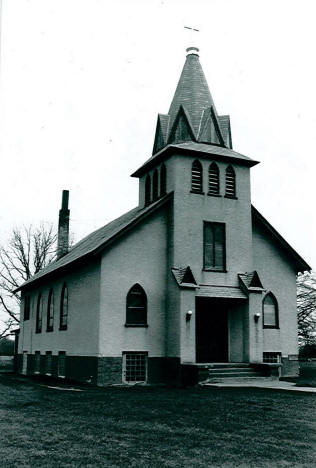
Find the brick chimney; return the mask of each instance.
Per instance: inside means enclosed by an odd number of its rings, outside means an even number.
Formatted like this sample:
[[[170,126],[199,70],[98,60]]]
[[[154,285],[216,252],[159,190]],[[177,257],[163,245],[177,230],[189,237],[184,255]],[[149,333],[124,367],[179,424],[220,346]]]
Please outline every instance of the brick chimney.
[[[69,194],[69,190],[62,190],[62,205],[59,211],[58,237],[57,252],[57,260],[63,256],[68,253],[69,245],[69,223],[70,211],[68,208]]]

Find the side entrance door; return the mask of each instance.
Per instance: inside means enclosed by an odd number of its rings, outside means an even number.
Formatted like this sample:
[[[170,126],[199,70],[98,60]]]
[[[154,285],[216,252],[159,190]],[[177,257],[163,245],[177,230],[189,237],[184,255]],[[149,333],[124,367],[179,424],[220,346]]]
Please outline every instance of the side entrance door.
[[[198,363],[209,362],[228,362],[228,312],[227,303],[224,299],[198,298],[196,300],[196,360]]]

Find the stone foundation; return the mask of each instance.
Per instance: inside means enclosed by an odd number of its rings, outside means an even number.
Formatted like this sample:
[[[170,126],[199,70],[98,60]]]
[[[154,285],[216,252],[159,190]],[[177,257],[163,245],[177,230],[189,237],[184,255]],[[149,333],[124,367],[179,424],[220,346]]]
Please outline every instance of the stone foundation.
[[[71,356],[65,355],[65,379],[85,383],[101,386],[123,384],[122,371],[123,361],[122,356],[115,357],[77,356]],[[152,384],[162,384],[179,385],[181,382],[181,373],[180,358],[149,357],[147,373],[148,377],[147,383]],[[39,372],[35,373],[35,354],[28,354],[27,367],[26,375],[32,376],[37,375],[46,376],[46,355],[41,355],[40,362]],[[58,378],[58,356],[53,354],[52,358],[51,377]],[[20,354],[15,357],[17,373],[22,374],[23,356]]]

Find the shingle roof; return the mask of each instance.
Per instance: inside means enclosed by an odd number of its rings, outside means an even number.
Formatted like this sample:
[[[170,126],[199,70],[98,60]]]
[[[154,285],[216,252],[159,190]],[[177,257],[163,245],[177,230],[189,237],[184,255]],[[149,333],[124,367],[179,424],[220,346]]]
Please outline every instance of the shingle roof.
[[[187,142],[167,145],[160,151],[147,160],[142,166],[131,175],[133,177],[140,177],[157,164],[164,160],[176,150],[180,153],[190,155],[192,152],[197,153],[201,157],[207,157],[209,160],[213,155],[218,159],[229,161],[229,162],[236,161],[250,167],[260,163],[252,159],[231,149],[219,146],[203,143],[191,142]]]
[[[170,115],[170,126],[172,126],[174,122],[180,106],[183,105],[187,110],[191,118],[193,128],[196,135],[198,134],[200,124],[203,111],[212,106],[216,114],[215,106],[206,80],[206,79],[199,61],[199,56],[196,54],[188,54],[177,86],[168,114]]]
[[[194,276],[190,267],[191,266],[189,266],[185,267],[173,268],[171,270],[177,282],[180,287],[194,288],[198,288],[198,286]]]
[[[212,144],[231,147],[230,128],[228,116],[219,118],[206,79],[199,61],[198,49],[187,49],[188,54],[173,98],[165,122],[168,120],[168,125],[163,127],[159,118],[158,121],[153,148],[153,154],[157,153],[164,145],[186,141],[193,141],[206,142]],[[185,120],[182,116],[179,118],[181,113],[185,112]]]
[[[201,285],[197,292],[196,296],[201,297],[225,298],[230,299],[247,299],[247,295],[238,287],[228,286],[221,286],[205,285]]]
[[[94,254],[107,245],[119,235],[126,231],[130,227],[141,221],[146,215],[148,215],[163,205],[172,198],[173,194],[172,192],[164,197],[147,207],[143,208],[136,207],[108,224],[93,232],[74,245],[74,247],[64,256],[58,260],[50,264],[19,287],[17,291],[56,271],[69,266],[74,262],[90,255]]]
[[[255,271],[250,272],[242,273],[238,274],[239,279],[241,280],[244,286],[248,289],[258,289],[262,290],[263,286],[260,279],[258,273]]]

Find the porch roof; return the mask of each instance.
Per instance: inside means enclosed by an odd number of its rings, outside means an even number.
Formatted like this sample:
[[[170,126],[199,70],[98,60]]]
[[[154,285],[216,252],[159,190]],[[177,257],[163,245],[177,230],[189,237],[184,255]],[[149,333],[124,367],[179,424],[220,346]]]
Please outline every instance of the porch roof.
[[[230,299],[247,299],[247,295],[238,287],[230,286],[222,286],[204,285],[200,285],[200,287],[197,291],[196,296],[199,297],[225,298]]]

